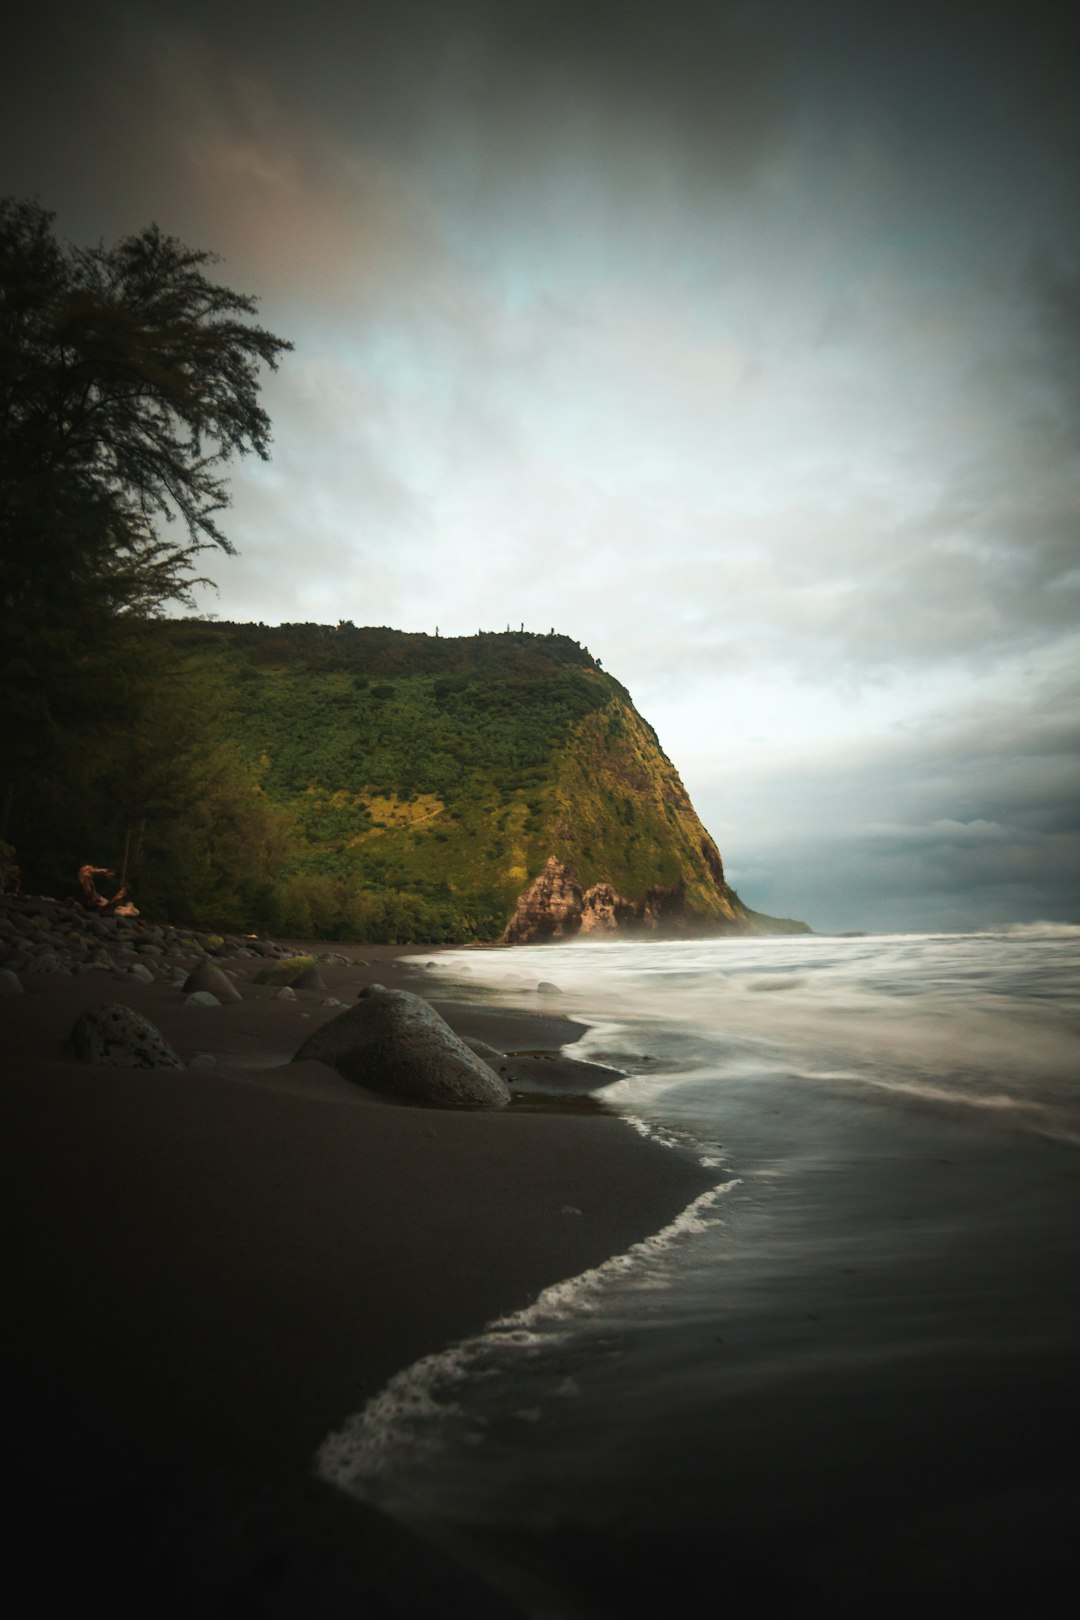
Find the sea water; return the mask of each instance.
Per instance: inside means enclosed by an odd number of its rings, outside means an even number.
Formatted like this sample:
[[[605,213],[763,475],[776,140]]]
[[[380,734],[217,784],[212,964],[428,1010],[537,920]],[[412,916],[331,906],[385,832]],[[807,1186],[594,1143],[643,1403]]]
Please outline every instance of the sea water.
[[[711,1183],[668,1227],[590,1272],[548,1288],[530,1307],[405,1370],[323,1445],[322,1474],[444,1541],[535,1617],[623,1615],[658,1605],[675,1614],[745,1596],[876,1604],[940,1595],[1031,1604],[1060,1571],[1075,1530],[1080,1366],[1080,928],[1050,924],[968,935],[592,943],[444,954],[438,961],[442,995],[537,1007],[537,981],[555,981],[558,1009],[588,1026],[567,1053],[619,1071],[599,1095],[625,1125],[700,1161]]]

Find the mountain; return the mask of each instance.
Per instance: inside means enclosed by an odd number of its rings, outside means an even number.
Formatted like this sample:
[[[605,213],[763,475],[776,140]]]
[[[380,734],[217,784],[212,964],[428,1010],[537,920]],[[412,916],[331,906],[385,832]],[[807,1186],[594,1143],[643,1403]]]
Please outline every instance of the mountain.
[[[218,670],[223,698],[222,730],[238,746],[262,796],[290,817],[287,855],[274,882],[275,924],[301,934],[427,940],[505,939],[510,943],[593,931],[804,931],[806,925],[756,916],[725,882],[720,853],[698,818],[677,772],[625,690],[582,646],[564,636],[509,632],[448,639],[381,628],[253,625],[182,621],[166,627],[178,651]]]

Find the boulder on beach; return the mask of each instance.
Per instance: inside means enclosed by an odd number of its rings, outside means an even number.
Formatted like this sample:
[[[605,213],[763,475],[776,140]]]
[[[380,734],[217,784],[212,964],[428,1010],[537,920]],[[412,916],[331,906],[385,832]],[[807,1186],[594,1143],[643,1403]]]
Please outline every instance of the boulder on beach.
[[[76,1021],[68,1037],[67,1048],[79,1060],[92,1065],[151,1069],[184,1068],[181,1058],[149,1019],[125,1005],[112,1003],[85,1010]]]
[[[434,1107],[484,1109],[502,1107],[511,1099],[508,1086],[494,1070],[471,1051],[427,1001],[412,993],[370,985],[355,1004],[313,1033],[296,1052],[294,1061],[316,1059],[333,1067],[345,1077],[369,1089]]]
[[[259,971],[255,978],[255,983],[276,988],[290,987],[294,989],[325,989],[316,959],[309,955],[299,955],[274,961]]]
[[[186,976],[183,983],[183,991],[187,994],[207,992],[216,997],[219,1003],[235,1003],[241,1000],[240,994],[231,980],[221,969],[210,963],[203,963]]]

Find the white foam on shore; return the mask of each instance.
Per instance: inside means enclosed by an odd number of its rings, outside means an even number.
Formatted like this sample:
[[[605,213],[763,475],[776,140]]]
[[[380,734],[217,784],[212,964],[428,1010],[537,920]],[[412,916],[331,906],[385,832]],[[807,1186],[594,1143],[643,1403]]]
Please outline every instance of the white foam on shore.
[[[324,1440],[314,1458],[318,1476],[360,1498],[387,1506],[393,1493],[392,1479],[440,1450],[447,1421],[466,1416],[463,1385],[510,1374],[523,1357],[535,1357],[541,1349],[559,1342],[582,1315],[593,1312],[611,1285],[629,1280],[646,1287],[664,1287],[663,1261],[671,1247],[718,1224],[717,1204],[741,1182],[735,1177],[704,1191],[664,1228],[589,1270],[545,1288],[529,1306],[493,1321],[479,1334],[419,1360],[395,1375],[364,1407]],[[483,1434],[476,1426],[464,1438],[475,1443]],[[565,1378],[557,1394],[568,1398]]]

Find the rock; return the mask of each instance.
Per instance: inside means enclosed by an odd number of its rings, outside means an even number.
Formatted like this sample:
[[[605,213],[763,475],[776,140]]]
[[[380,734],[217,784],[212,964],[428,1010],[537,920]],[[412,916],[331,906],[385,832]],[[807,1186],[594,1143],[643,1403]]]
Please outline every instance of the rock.
[[[80,1060],[94,1065],[152,1069],[184,1067],[178,1055],[151,1021],[127,1006],[113,1003],[86,1010],[77,1020],[68,1038],[67,1048]]]
[[[183,988],[185,992],[191,994],[207,992],[214,996],[219,1004],[226,1002],[234,1003],[241,1001],[241,996],[228,976],[219,968],[210,963],[202,963],[184,979]]]
[[[537,994],[544,996],[558,996],[562,994],[560,987],[549,981],[540,981],[537,985]]]
[[[583,895],[580,928],[581,933],[612,933],[632,926],[639,919],[639,908],[622,897],[609,882],[601,882],[588,889]]]
[[[548,857],[543,870],[518,898],[513,916],[502,937],[502,943],[511,944],[570,937],[580,930],[582,903],[582,892],[569,868],[553,855]]]
[[[213,1054],[202,1052],[195,1053],[187,1066],[190,1068],[210,1068],[216,1066],[217,1060]]]
[[[150,984],[154,982],[154,975],[152,971],[142,963],[132,963],[127,968],[127,974],[142,983]]]
[[[349,1079],[372,1090],[432,1106],[451,1108],[498,1108],[511,1100],[505,1081],[464,1043],[426,1001],[412,993],[371,985],[361,992],[355,1004],[313,1033],[295,1053],[295,1062],[311,1058],[327,1063]]]
[[[537,878],[519,895],[513,915],[503,935],[501,944],[520,944],[572,937],[581,933],[654,932],[667,936],[701,931],[702,921],[688,904],[684,879],[680,878],[674,885],[650,884],[641,899],[633,902],[620,895],[610,882],[601,881],[582,893],[570,866],[551,855]]]
[[[255,976],[255,983],[309,989],[326,989],[316,961],[313,956],[302,955],[284,958],[267,965]]]
[[[40,974],[68,974],[68,969],[56,954],[49,951],[43,951],[33,958],[27,971]]]
[[[293,1001],[297,1000],[295,991],[289,984],[282,987],[273,993],[273,998],[289,1001]]]
[[[185,1005],[191,1006],[218,1007],[222,1005],[218,997],[208,990],[199,990],[185,996]]]
[[[503,1053],[489,1044],[479,1039],[471,1037],[463,1037],[465,1043],[473,1053],[497,1073],[504,1076],[508,1073],[509,1066],[507,1056]]]
[[[0,969],[0,994],[24,994],[22,984],[17,974],[13,971],[5,969]]]
[[[340,1007],[344,1005],[337,997],[325,997],[321,1005],[328,1007]]]

